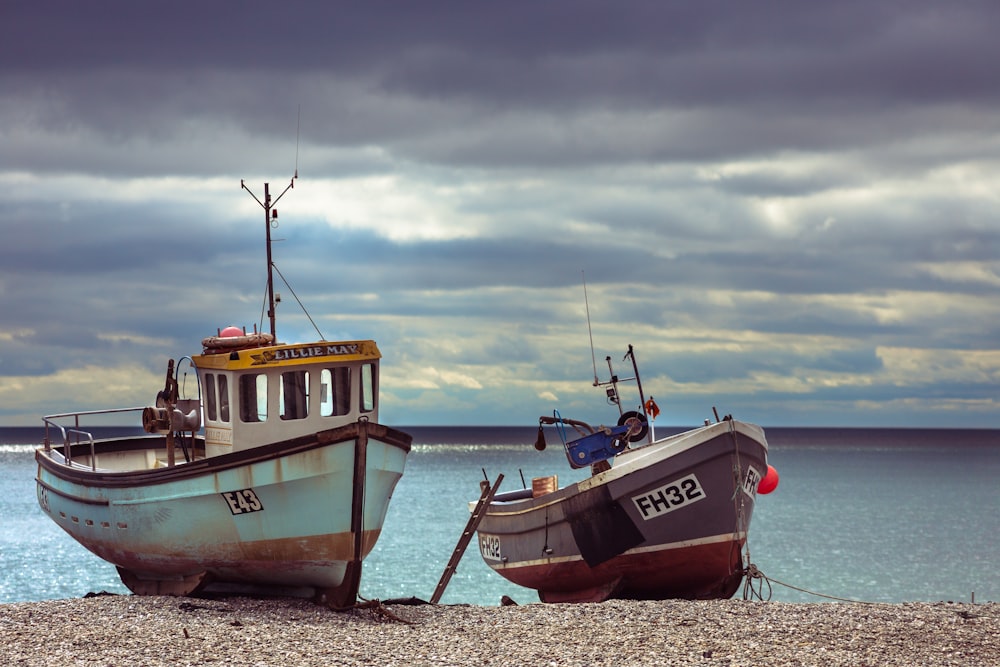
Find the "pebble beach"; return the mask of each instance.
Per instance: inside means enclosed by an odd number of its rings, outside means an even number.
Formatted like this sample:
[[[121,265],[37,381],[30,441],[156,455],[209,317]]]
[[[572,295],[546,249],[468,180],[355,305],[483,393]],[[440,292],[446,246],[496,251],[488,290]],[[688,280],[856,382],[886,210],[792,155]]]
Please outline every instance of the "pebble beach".
[[[406,604],[374,601],[348,611],[334,611],[305,600],[291,599],[137,597],[129,595],[98,595],[84,598],[0,605],[0,643],[5,665],[371,665],[587,666],[591,665],[810,666],[950,665],[967,667],[1000,665],[1000,604],[934,603],[873,604],[865,603],[783,603],[735,600],[634,602],[613,601],[597,604],[528,604],[496,606]]]

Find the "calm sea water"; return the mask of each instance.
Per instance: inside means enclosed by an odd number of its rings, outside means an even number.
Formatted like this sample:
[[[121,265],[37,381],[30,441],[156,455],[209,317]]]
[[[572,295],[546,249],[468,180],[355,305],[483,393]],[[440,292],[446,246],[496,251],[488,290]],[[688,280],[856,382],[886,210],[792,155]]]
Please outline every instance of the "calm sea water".
[[[835,597],[880,602],[1000,600],[1000,430],[792,429],[769,428],[770,461],[782,478],[776,492],[758,499],[749,542],[752,562],[772,580],[771,600],[819,603]],[[480,479],[505,474],[502,491],[521,487],[521,480],[558,472],[561,484],[578,479],[586,472],[570,470],[557,440],[541,453],[533,449],[534,428],[410,427],[416,443],[390,506],[383,535],[366,563],[360,593],[366,598],[430,597],[467,521],[469,501],[478,499]],[[127,593],[112,567],[86,551],[41,513],[35,498],[33,444],[40,439],[36,429],[0,429],[0,472],[0,603],[76,597],[99,591]],[[508,583],[483,563],[473,542],[450,582],[441,602],[496,605],[504,594],[522,603],[537,601],[536,593]]]

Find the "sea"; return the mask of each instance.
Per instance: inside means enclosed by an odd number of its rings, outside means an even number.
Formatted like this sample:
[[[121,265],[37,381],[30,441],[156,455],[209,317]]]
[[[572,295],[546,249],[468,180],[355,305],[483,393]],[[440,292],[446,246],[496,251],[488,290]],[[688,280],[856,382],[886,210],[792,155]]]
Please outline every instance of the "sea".
[[[769,461],[781,477],[776,491],[758,497],[748,540],[749,558],[761,576],[735,595],[789,602],[865,601],[870,602],[1000,602],[1000,430],[876,428],[774,428],[765,428],[770,448]],[[389,508],[382,535],[371,555],[365,560],[360,595],[365,599],[431,598],[469,518],[470,504],[479,498],[479,481],[505,475],[500,491],[520,488],[534,477],[558,474],[560,485],[580,479],[588,472],[571,470],[558,438],[541,453],[534,448],[535,427],[403,427],[414,436],[414,446]],[[34,447],[43,439],[39,428],[0,428],[0,603],[76,598],[91,593],[128,593],[112,566],[85,550],[42,513],[36,501]],[[536,592],[510,584],[486,566],[472,541],[440,598],[443,604],[497,605],[504,595],[521,604],[538,601]],[[656,427],[657,436],[684,430],[676,427]]]

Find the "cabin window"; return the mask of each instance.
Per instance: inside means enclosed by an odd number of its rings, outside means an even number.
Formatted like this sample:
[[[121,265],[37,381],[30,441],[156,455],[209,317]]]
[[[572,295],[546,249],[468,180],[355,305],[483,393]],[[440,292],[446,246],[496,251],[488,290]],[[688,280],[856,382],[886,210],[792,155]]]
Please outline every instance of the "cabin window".
[[[377,376],[375,364],[370,363],[362,365],[361,382],[361,412],[372,412],[375,408],[375,397],[377,389]]]
[[[228,387],[228,376],[219,374],[218,378],[219,420],[226,423],[230,422],[230,405]]]
[[[207,420],[212,421],[217,421],[217,407],[215,376],[211,373],[205,374],[205,398],[206,404]]]
[[[267,420],[267,376],[263,374],[247,374],[239,376],[239,397],[240,417],[243,422],[262,422]]]
[[[321,417],[338,416],[349,414],[351,408],[350,387],[350,367],[345,366],[321,370],[320,389],[321,394],[320,405]]]
[[[279,398],[279,411],[282,420],[305,419],[308,415],[309,389],[309,371],[289,371],[281,374],[281,390]]]

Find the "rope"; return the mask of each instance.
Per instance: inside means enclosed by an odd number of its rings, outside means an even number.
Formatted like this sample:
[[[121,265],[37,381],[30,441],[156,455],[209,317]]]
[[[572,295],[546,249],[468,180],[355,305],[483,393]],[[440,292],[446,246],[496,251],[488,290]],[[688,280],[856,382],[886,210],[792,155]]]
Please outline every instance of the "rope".
[[[359,595],[358,597],[361,601],[343,608],[336,608],[333,610],[338,612],[355,610],[364,611],[368,611],[370,618],[376,621],[392,621],[409,625],[414,625],[414,622],[402,618],[396,615],[392,612],[378,599],[367,600]]]
[[[750,600],[754,599],[762,601],[770,601],[772,593],[772,588],[770,580],[764,575],[759,570],[754,564],[750,563],[744,571],[744,577],[743,600]],[[766,598],[764,595],[764,587],[766,585],[767,589]],[[759,582],[755,588],[754,582],[756,579]]]
[[[743,595],[744,600],[757,599],[763,601],[770,601],[772,592],[772,584],[777,584],[806,594],[837,601],[860,604],[876,604],[868,601],[841,597],[825,594],[789,584],[765,575],[752,562],[744,571],[745,577]],[[766,585],[766,597],[764,597],[764,589]],[[755,584],[756,579],[759,583]]]
[[[751,560],[749,540],[745,539],[742,550],[746,565],[742,573],[744,577],[743,600],[751,600],[770,601],[773,591],[773,584],[777,584],[806,594],[837,601],[864,604],[874,604],[869,602],[824,594],[792,585],[764,575]],[[743,471],[740,458],[739,440],[733,420],[727,416],[729,433],[733,441],[735,455],[733,468],[734,484],[733,500],[737,523],[734,542],[738,543],[738,538],[741,531],[746,535],[744,495],[741,491],[743,482]]]
[[[733,471],[733,494],[732,498],[736,515],[736,523],[733,543],[738,545],[740,535],[744,535],[744,542],[739,556],[741,565],[745,563],[748,568],[752,567],[747,525],[745,513],[745,501],[742,486],[743,472],[741,463],[739,441],[735,429],[735,423],[729,418],[728,428],[729,434],[733,442],[734,452]]]
[[[306,308],[289,283],[285,278],[276,265],[272,261],[272,266],[293,296],[319,336],[321,341],[325,341],[325,338]]]

